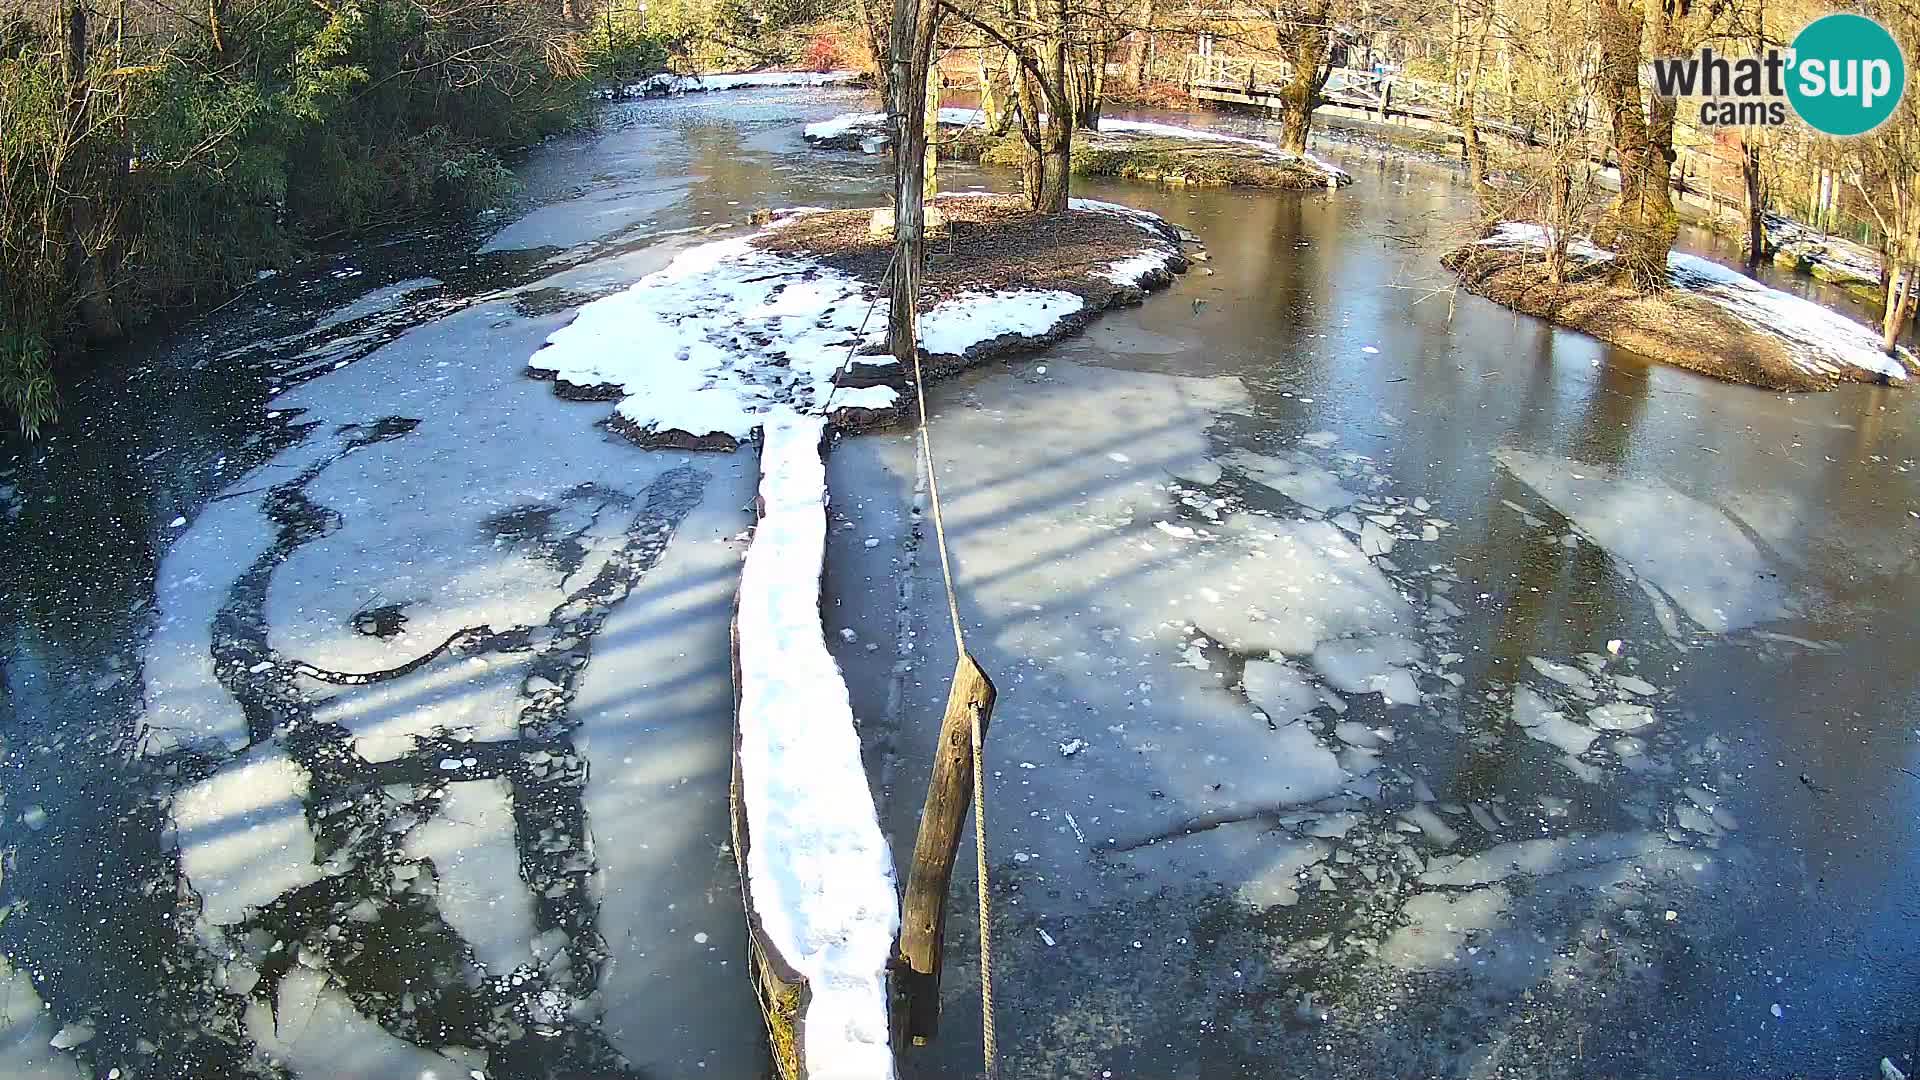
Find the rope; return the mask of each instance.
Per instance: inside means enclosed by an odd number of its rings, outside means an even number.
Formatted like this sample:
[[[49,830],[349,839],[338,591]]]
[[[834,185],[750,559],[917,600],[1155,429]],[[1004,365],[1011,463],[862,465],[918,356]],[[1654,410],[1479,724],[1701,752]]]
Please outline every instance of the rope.
[[[987,852],[985,832],[985,791],[982,731],[980,725],[979,707],[971,707],[971,739],[974,767],[975,852],[978,889],[979,951],[984,1068],[984,1080],[994,1080],[997,1076],[997,1054],[994,1018]]]
[[[994,1080],[998,1076],[996,1035],[993,1002],[989,873],[987,857],[983,736],[978,703],[970,707],[970,738],[973,768],[973,799],[978,909],[984,1080]],[[930,499],[950,620],[958,658],[967,656],[945,531],[934,458],[928,428],[924,378],[917,341],[917,310],[909,318],[915,323],[914,378],[918,409],[920,450],[926,462]]]

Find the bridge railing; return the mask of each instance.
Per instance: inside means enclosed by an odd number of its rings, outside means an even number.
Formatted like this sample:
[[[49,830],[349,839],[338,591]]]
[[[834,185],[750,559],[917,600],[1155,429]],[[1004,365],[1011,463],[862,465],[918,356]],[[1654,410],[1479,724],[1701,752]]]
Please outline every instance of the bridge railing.
[[[1333,68],[1322,92],[1323,98],[1341,104],[1378,111],[1385,107],[1418,108],[1438,115],[1452,109],[1453,91],[1446,83],[1346,67]],[[1218,90],[1237,91],[1251,95],[1277,92],[1293,78],[1291,65],[1281,60],[1257,60],[1253,58],[1194,54],[1188,58],[1188,84]]]

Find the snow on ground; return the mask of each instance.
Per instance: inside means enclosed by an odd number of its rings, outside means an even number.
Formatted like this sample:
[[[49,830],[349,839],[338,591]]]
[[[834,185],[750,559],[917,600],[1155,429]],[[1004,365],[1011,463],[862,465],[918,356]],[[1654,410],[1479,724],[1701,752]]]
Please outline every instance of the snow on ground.
[[[832,378],[865,339],[860,333],[861,323],[884,328],[886,315],[879,304],[869,321],[867,289],[860,281],[815,262],[763,251],[743,236],[694,248],[623,292],[583,305],[572,323],[554,332],[529,365],[562,383],[584,388],[611,387],[622,397],[616,413],[625,427],[644,436],[668,432],[745,441],[776,404],[819,413],[832,395],[835,406],[886,409],[896,404],[898,393],[887,386],[833,391]]]
[[[288,890],[318,879],[315,844],[304,813],[307,774],[282,751],[264,745],[231,762],[210,777],[176,794],[172,809],[183,874],[201,899],[201,918],[216,926],[236,922],[251,908],[268,903]]]
[[[46,1012],[28,974],[0,958],[0,1075],[10,1080],[76,1080],[84,1074],[75,1059],[50,1045],[61,1033]],[[80,1030],[70,1030],[63,1043],[80,1034]]]
[[[1801,368],[1817,374],[1836,374],[1848,366],[1878,373],[1902,382],[1908,375],[1900,360],[1882,351],[1880,334],[1840,313],[1809,300],[1765,286],[1746,275],[1694,255],[1672,251],[1669,255],[1669,276],[1674,286],[1715,302],[1757,330],[1785,338],[1795,348],[1794,359]]]
[[[861,77],[858,71],[840,70],[827,72],[788,72],[720,73],[701,75],[686,75],[662,73],[621,88],[619,96],[638,97],[742,89],[812,87],[847,85],[858,82]]]
[[[435,893],[441,914],[473,949],[476,958],[493,977],[510,974],[516,967],[531,962],[535,915],[531,895],[521,878],[509,784],[503,780],[493,779],[450,783],[434,817],[408,834],[402,850],[409,859],[431,859],[439,885]]]
[[[1832,376],[1850,367],[1904,381],[1908,374],[1900,361],[1882,351],[1878,333],[1844,315],[1803,298],[1764,285],[1749,276],[1700,257],[1680,252],[1668,253],[1668,270],[1671,287],[1716,303],[1757,332],[1783,338],[1794,363],[1809,374]],[[1478,243],[1497,247],[1528,246],[1545,250],[1548,232],[1537,224],[1506,221]],[[1569,239],[1569,255],[1590,262],[1608,262],[1615,256],[1584,238]]]
[[[1880,283],[1882,268],[1880,254],[1872,249],[1839,236],[1821,232],[1806,224],[1775,213],[1769,213],[1764,216],[1764,226],[1769,242],[1776,247],[1776,262],[1783,256],[1792,262],[1809,264],[1815,276],[1842,283],[1877,287]]]
[[[761,928],[778,953],[809,983],[803,1050],[809,1075],[851,1078],[893,1076],[885,975],[899,921],[892,861],[869,790],[846,684],[825,645],[820,617],[821,576],[825,553],[827,493],[822,455],[824,419],[782,412],[770,417],[761,451],[760,516],[742,568],[736,617],[740,781],[748,831],[747,884]]]
[[[1271,141],[1219,131],[1179,126],[1164,123],[1101,117],[1097,130],[1103,134],[1179,139],[1250,146],[1274,155],[1292,159],[1297,156]],[[888,140],[887,119],[885,113],[848,113],[807,125],[804,130],[805,138],[816,141],[827,141],[855,134],[869,136],[878,147]],[[955,126],[977,126],[984,123],[984,114],[978,109],[944,107],[939,110],[939,124]],[[1350,174],[1308,152],[1304,159],[1321,169],[1332,183],[1350,181]]]
[[[922,316],[918,323],[921,347],[930,355],[961,355],[972,346],[1008,333],[1030,338],[1044,335],[1060,320],[1086,307],[1084,299],[1072,293],[1054,290],[1007,290],[969,294],[940,302]],[[1137,258],[1151,258],[1151,253]]]
[[[1717,634],[1750,627],[1786,615],[1788,605],[1765,554],[1749,539],[1748,532],[1721,510],[1682,494],[1658,479],[1631,479],[1606,468],[1511,448],[1494,450],[1494,460],[1536,492],[1639,580],[1660,609],[1669,600],[1704,631]],[[1676,635],[1678,624],[1663,610],[1663,623]]]
[[[555,379],[563,393],[618,398],[617,425],[640,440],[730,445],[747,440],[771,410],[791,410],[813,416],[840,409],[884,411],[902,402],[901,388],[884,384],[857,388],[835,387],[834,378],[853,356],[880,343],[887,317],[887,303],[861,282],[814,260],[762,251],[747,236],[701,245],[620,293],[588,303],[529,360],[529,371]],[[1040,338],[1087,305],[1076,294],[1053,290],[1001,290],[966,293],[943,300],[920,318],[922,348],[931,355],[960,356],[980,344],[1007,336]],[[1074,200],[1074,208],[1126,214],[1154,238],[1139,253],[1106,267],[1103,275],[1115,283],[1138,284],[1168,273],[1181,256],[1164,237],[1161,219],[1132,208]]]

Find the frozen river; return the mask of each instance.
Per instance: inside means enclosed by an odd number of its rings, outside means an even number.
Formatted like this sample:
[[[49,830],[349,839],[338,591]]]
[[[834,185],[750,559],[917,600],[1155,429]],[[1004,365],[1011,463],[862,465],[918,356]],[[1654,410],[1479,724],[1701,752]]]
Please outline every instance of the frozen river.
[[[1449,289],[1436,256],[1470,229],[1471,201],[1449,167],[1332,141],[1317,150],[1357,176],[1349,189],[1296,195],[1081,184],[1077,192],[1147,207],[1200,234],[1212,256],[1169,290],[1045,354],[940,384],[930,400],[969,643],[1001,688],[990,746],[1000,1045],[1009,1076],[1872,1076],[1882,1055],[1910,1067],[1920,983],[1920,721],[1920,493],[1911,396],[1874,387],[1787,398],[1659,368]],[[0,451],[0,840],[5,856],[0,1076],[759,1077],[765,1052],[748,980],[726,800],[732,734],[727,622],[755,478],[755,455],[642,451],[599,428],[607,406],[560,401],[525,361],[581,302],[622,287],[762,205],[869,205],[886,198],[882,160],[806,149],[800,126],[859,105],[858,93],[807,89],[614,105],[600,134],[543,146],[526,164],[523,204],[466,232],[409,234],[311,262],[128,354],[71,395],[73,423],[38,447]],[[848,677],[897,859],[909,852],[951,653],[911,443],[885,432],[834,447],[826,623]],[[910,1076],[966,1077],[979,1068],[969,871],[957,875],[942,1039],[907,1058]],[[1011,175],[947,168],[945,185],[1006,187]]]

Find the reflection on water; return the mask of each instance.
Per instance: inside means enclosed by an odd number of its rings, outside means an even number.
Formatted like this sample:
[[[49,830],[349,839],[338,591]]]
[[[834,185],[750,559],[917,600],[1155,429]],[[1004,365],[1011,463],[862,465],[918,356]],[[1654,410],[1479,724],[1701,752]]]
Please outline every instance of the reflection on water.
[[[1866,386],[1795,399],[1701,380],[1455,292],[1435,259],[1470,229],[1470,206],[1450,169],[1360,146],[1327,146],[1354,186],[1296,195],[1083,184],[1082,193],[1150,207],[1202,235],[1212,256],[1169,291],[1055,349],[1051,375],[1027,364],[978,373],[940,392],[953,465],[958,548],[1003,686],[996,855],[1004,863],[1003,1038],[1033,1075],[1245,1075],[1533,1072],[1858,1074],[1911,1042],[1915,837],[1916,492],[1910,395]],[[340,1064],[271,1014],[270,1002],[352,1040],[366,1075],[445,1064],[507,1077],[634,1064],[664,1076],[733,1074],[757,1059],[725,833],[727,596],[750,466],[722,456],[643,455],[518,374],[525,357],[579,300],[631,281],[700,235],[766,204],[861,205],[884,197],[880,161],[806,149],[799,125],[856,106],[856,93],[807,91],[615,105],[602,134],[552,143],[527,162],[525,205],[471,229],[420,232],[314,261],[169,336],[131,346],[72,392],[70,423],[42,444],[0,454],[0,715],[9,967],[48,1007],[9,1066],[75,1076],[73,1054],[42,1060],[56,1031],[101,1075],[324,1075]],[[877,479],[854,538],[909,517],[912,465],[895,439],[842,443]],[[965,964],[949,977],[951,1031],[913,1071],[969,1074]],[[916,734],[908,726],[896,799],[909,819]],[[943,166],[947,185],[1007,185],[1009,175]],[[1853,301],[1768,268],[1762,275],[1837,305]]]

